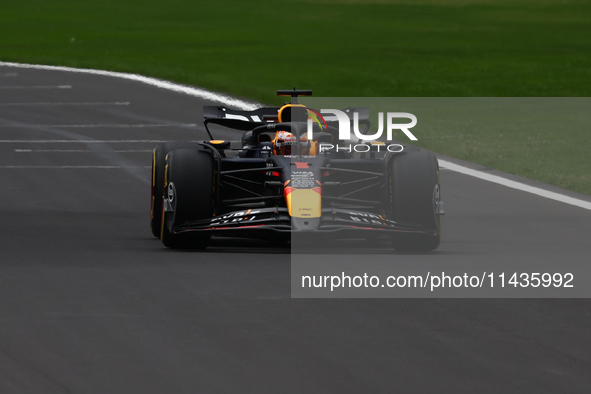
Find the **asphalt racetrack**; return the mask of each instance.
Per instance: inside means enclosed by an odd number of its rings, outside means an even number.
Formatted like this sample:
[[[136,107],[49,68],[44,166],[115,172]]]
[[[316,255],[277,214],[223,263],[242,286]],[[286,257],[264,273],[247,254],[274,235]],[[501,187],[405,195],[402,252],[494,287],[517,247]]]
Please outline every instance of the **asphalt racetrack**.
[[[151,150],[158,141],[203,139],[201,105],[210,104],[202,99],[128,80],[93,75],[2,66],[0,70],[0,374],[0,393],[409,393],[413,392],[542,393],[588,393],[591,383],[591,301],[579,299],[290,299],[290,251],[261,241],[218,240],[205,252],[167,250],[150,234],[148,218]],[[443,244],[436,252],[423,256],[394,254],[395,259],[439,259],[443,268],[446,262],[513,259],[590,261],[591,211],[444,170],[441,175],[446,209]]]

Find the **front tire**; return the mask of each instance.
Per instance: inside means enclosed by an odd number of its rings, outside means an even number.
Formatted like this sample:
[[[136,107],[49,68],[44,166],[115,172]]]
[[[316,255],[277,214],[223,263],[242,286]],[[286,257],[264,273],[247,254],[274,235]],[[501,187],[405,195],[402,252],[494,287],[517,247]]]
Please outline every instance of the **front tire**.
[[[432,234],[412,233],[396,233],[391,238],[391,243],[397,251],[406,252],[424,252],[436,249],[440,245],[441,231],[441,216],[437,214],[437,205],[440,198],[439,169],[437,159],[432,153],[420,150],[416,150],[398,154],[389,161],[389,180],[390,216],[393,221],[419,224],[429,229]]]
[[[155,237],[160,238],[162,221],[162,206],[164,191],[164,174],[166,157],[169,152],[176,149],[191,149],[199,147],[196,143],[186,142],[167,142],[158,144],[153,150],[152,161],[151,199],[150,222],[151,232]]]
[[[177,249],[187,248],[202,249],[207,247],[211,238],[211,234],[200,232],[186,232],[178,233],[174,232],[175,226],[197,220],[211,218],[213,214],[213,175],[214,165],[212,155],[208,152],[196,149],[181,149],[172,151],[167,155],[164,187],[167,192],[166,198],[173,210],[168,212],[162,211],[161,240],[166,247]]]

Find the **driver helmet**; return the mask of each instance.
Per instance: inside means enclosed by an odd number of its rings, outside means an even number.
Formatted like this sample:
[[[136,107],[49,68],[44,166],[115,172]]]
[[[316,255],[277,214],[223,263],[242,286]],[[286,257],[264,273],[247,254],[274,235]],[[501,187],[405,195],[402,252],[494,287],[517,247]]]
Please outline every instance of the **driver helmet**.
[[[297,153],[296,147],[297,143],[297,139],[295,135],[287,131],[278,131],[274,140],[275,152],[278,155],[289,155]],[[301,154],[307,154],[308,142],[306,136],[302,136],[300,139],[301,150]],[[292,151],[292,147],[294,148]]]

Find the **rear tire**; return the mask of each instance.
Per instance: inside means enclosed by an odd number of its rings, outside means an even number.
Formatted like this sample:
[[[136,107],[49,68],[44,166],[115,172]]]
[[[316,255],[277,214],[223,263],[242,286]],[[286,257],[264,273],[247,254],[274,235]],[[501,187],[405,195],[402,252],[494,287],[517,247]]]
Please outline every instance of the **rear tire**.
[[[190,149],[197,148],[198,144],[187,142],[169,142],[158,144],[153,151],[152,162],[151,200],[150,221],[151,232],[155,237],[160,238],[161,233],[162,215],[162,206],[164,191],[164,174],[166,155],[171,151],[175,149]]]
[[[390,216],[393,221],[419,224],[432,230],[433,235],[417,233],[398,233],[391,236],[391,243],[397,251],[408,252],[422,252],[434,250],[439,246],[441,233],[441,216],[436,214],[437,204],[440,198],[439,171],[437,159],[432,153],[420,150],[415,150],[398,154],[390,160],[388,165],[389,175]]]
[[[174,233],[175,226],[191,221],[210,218],[213,216],[213,175],[214,165],[212,155],[206,151],[195,149],[180,149],[169,152],[166,161],[166,172],[164,180],[168,201],[173,208],[173,212],[162,212],[161,240],[166,247],[177,249],[189,248],[196,249],[202,249],[207,247],[211,238],[210,234],[196,231],[194,232]]]

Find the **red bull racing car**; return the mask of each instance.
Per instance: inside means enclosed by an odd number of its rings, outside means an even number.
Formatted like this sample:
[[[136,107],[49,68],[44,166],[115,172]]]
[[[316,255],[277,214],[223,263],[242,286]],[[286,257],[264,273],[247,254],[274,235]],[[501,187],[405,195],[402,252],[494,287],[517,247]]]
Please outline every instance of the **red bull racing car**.
[[[294,237],[309,236],[316,240],[340,238],[388,238],[396,251],[428,251],[436,249],[440,244],[443,209],[440,192],[438,161],[433,154],[411,145],[399,145],[394,149],[384,149],[385,143],[381,141],[340,141],[338,124],[333,119],[322,117],[318,111],[297,103],[297,96],[311,95],[311,91],[295,90],[278,91],[279,95],[291,96],[291,102],[281,107],[267,107],[249,111],[241,111],[219,106],[204,106],[204,125],[211,139],[198,142],[171,142],[159,144],[153,151],[151,199],[151,231],[168,248],[207,248],[212,236],[237,237],[259,237],[287,242]],[[241,141],[214,140],[210,128],[213,124],[243,132]],[[368,109],[349,108],[342,111],[347,114],[356,113],[355,120],[369,129]],[[357,149],[357,144],[362,143],[364,149]]]

